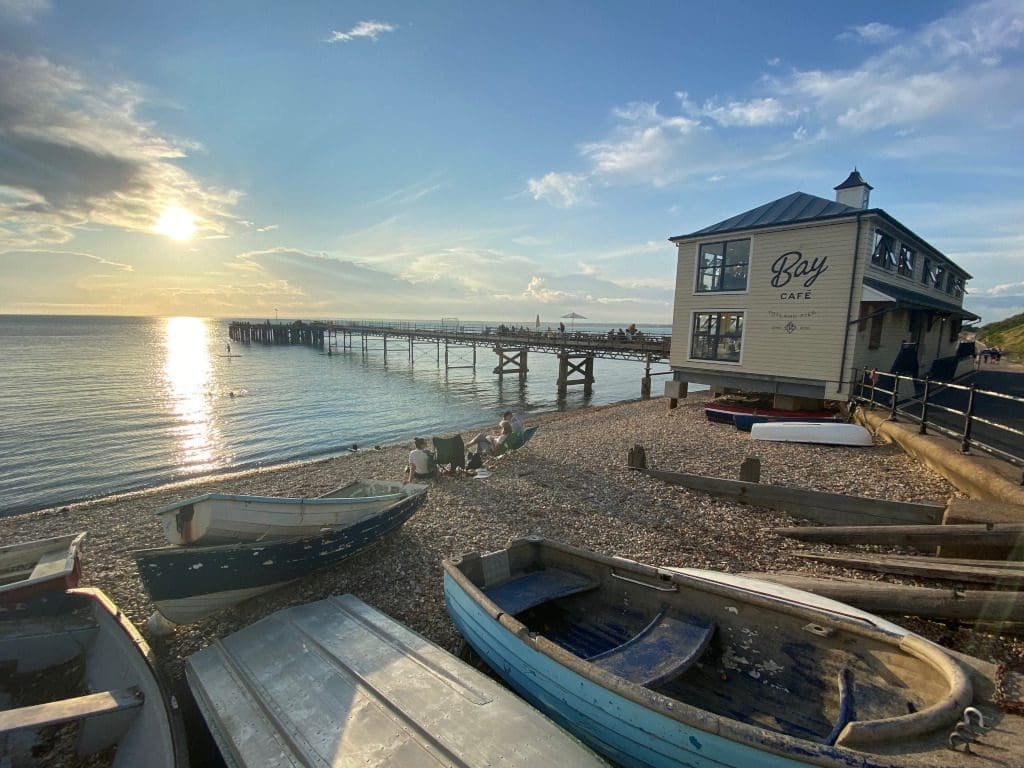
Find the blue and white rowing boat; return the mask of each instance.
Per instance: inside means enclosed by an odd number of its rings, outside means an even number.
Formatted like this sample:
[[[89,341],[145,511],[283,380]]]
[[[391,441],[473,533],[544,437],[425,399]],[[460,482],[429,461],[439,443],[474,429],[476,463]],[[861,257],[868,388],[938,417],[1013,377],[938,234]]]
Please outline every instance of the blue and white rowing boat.
[[[219,546],[165,547],[133,552],[141,579],[156,608],[163,617],[174,623],[190,623],[201,619],[217,611],[271,590],[361,552],[379,541],[381,537],[399,528],[425,502],[427,487],[420,485],[419,490],[372,514],[348,525],[325,529],[317,534],[267,542],[249,542]]]
[[[517,692],[599,752],[623,766],[691,766],[789,768],[808,765],[850,768],[906,766],[945,768],[1018,764],[1024,719],[992,706],[996,667],[977,660],[954,659],[941,648],[887,621],[773,594],[769,584],[762,591],[692,573],[680,573],[589,552],[531,536],[488,554],[473,553],[444,563],[446,601],[450,616],[471,647]],[[965,710],[980,710],[986,727],[978,728]],[[967,738],[976,738],[967,755],[963,750]]]

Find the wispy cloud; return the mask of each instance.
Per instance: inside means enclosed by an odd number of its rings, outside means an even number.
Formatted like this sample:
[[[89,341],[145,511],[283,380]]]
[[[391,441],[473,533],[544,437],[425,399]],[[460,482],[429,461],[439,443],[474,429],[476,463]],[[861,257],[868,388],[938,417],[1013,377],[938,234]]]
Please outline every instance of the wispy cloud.
[[[51,5],[50,0],[0,0],[0,19],[4,19],[18,23],[28,23],[32,21],[40,14],[50,9]]]
[[[329,43],[350,42],[361,39],[369,39],[376,42],[381,34],[394,31],[396,27],[390,23],[375,21],[363,21],[356,24],[353,28],[346,32],[332,31],[325,42]]]
[[[176,164],[197,146],[164,134],[136,113],[145,100],[139,87],[131,83],[94,84],[79,72],[41,57],[20,58],[5,52],[0,57],[0,144],[0,216],[5,232],[0,232],[0,247],[64,243],[74,228],[90,224],[150,232],[162,209],[173,204],[187,207],[195,216],[201,232],[221,232],[240,193],[212,188]]]
[[[418,181],[396,190],[368,203],[368,205],[405,205],[421,199],[445,187],[447,183],[440,180],[436,174],[425,180]]]
[[[539,179],[530,178],[528,182],[529,191],[536,200],[543,200],[557,208],[571,208],[589,200],[589,185],[587,177],[579,174],[550,172]]]
[[[887,42],[895,37],[899,34],[899,30],[892,26],[884,23],[876,22],[871,22],[866,24],[853,27],[837,36],[841,39],[849,39],[860,40],[876,44]]]

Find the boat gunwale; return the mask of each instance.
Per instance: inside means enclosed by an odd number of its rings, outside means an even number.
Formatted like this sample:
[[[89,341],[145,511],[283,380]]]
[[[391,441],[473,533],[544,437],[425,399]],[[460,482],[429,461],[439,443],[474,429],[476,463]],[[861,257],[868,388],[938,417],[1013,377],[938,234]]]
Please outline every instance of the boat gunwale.
[[[786,734],[717,714],[623,679],[577,656],[539,633],[535,633],[513,616],[501,610],[460,568],[465,557],[480,557],[488,553],[473,552],[443,561],[443,569],[469,598],[521,642],[592,683],[684,725],[697,728],[749,746],[790,757],[798,750],[803,756],[822,760],[821,765],[836,765],[837,758],[851,765],[863,765],[856,755],[869,754],[875,759],[891,760],[891,766],[898,766],[901,755],[868,751],[871,734],[883,734],[882,741],[891,742],[890,733],[917,736],[936,730],[943,722],[952,722],[948,714],[969,704],[973,698],[973,686],[965,669],[939,646],[906,630],[899,633],[859,617],[832,613],[825,609],[722,584],[689,574],[660,568],[635,561],[586,551],[540,536],[527,536],[510,541],[504,549],[509,551],[518,546],[541,545],[575,557],[583,557],[612,569],[622,568],[663,583],[669,581],[720,596],[742,599],[756,607],[772,609],[793,616],[817,615],[820,624],[882,642],[927,664],[945,679],[950,689],[940,700],[913,714],[847,723],[834,747]]]
[[[234,543],[207,545],[172,545],[132,550],[132,558],[145,557],[157,557],[169,554],[180,554],[185,551],[196,554],[251,550],[259,551],[264,549],[293,544],[306,540],[317,539],[333,532],[340,532],[354,525],[388,514],[398,505],[426,495],[428,489],[426,485],[412,493],[401,495],[394,503],[373,512],[360,520],[333,526],[324,526],[318,533],[304,534],[283,538],[276,538],[265,541],[247,541]]]
[[[186,506],[200,504],[207,501],[234,501],[242,503],[272,503],[276,505],[298,505],[302,504],[311,506],[328,505],[344,505],[403,498],[419,492],[420,488],[427,488],[424,484],[396,482],[392,484],[400,486],[400,490],[385,494],[355,497],[351,496],[280,497],[213,492],[175,502],[159,508],[152,513],[157,518],[177,511]],[[333,491],[334,493],[361,483],[374,483],[387,481],[363,481],[357,480]],[[409,490],[411,486],[414,490]]]

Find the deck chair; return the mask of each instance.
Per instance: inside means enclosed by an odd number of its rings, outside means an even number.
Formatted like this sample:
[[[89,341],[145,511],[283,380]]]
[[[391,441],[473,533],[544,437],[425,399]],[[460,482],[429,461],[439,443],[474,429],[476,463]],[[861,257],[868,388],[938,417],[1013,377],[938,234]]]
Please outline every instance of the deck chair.
[[[494,450],[491,455],[492,458],[498,458],[504,455],[513,453],[524,446],[532,437],[536,432],[538,427],[534,426],[524,430],[521,434],[513,433],[508,435]]]
[[[452,436],[436,436],[432,437],[436,464],[441,474],[454,475],[457,471],[465,469],[465,448],[462,436],[457,434]]]

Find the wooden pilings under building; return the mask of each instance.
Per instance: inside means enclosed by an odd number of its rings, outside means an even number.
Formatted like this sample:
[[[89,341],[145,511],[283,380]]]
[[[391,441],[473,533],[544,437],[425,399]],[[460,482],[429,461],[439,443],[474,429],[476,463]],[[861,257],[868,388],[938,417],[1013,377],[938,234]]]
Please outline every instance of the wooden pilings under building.
[[[477,346],[489,346],[499,359],[492,372],[501,377],[513,375],[525,382],[528,371],[528,351],[557,354],[558,358],[557,391],[560,397],[566,395],[570,386],[582,386],[585,397],[593,393],[595,357],[645,362],[645,371],[639,388],[642,399],[650,398],[652,362],[668,360],[671,339],[667,336],[644,336],[626,340],[582,333],[552,335],[522,330],[511,333],[486,327],[470,329],[449,317],[440,328],[416,326],[403,323],[353,323],[346,321],[230,322],[229,337],[233,342],[290,345],[300,344],[323,348],[329,356],[359,349],[364,355],[373,350],[381,351],[387,366],[388,355],[398,349],[406,354],[410,367],[415,363],[415,347],[428,345],[434,348],[438,366],[442,366],[442,346],[444,370],[460,368],[477,369]]]

